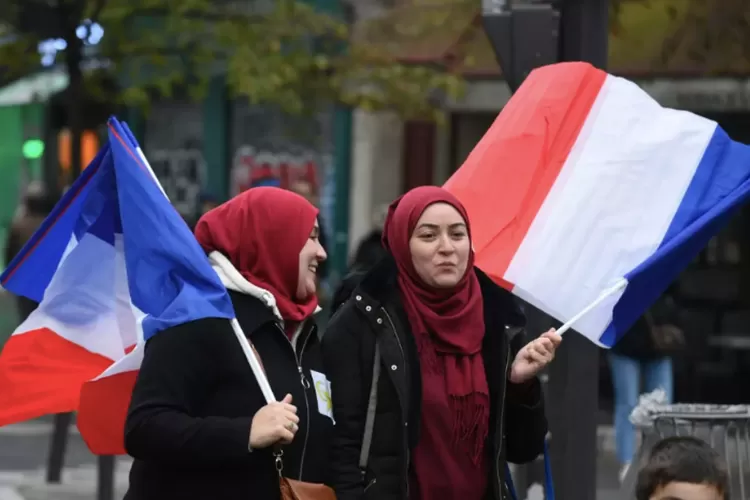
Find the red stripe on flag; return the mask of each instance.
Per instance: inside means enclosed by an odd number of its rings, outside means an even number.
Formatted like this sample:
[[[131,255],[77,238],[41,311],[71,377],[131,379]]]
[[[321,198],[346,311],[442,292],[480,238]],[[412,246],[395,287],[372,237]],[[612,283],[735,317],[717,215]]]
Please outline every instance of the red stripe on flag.
[[[81,346],[58,335],[49,329],[43,328],[11,336],[0,354],[0,426],[18,422],[50,414],[74,411],[78,408],[81,387],[83,383],[96,377],[114,362],[101,355],[90,352]]]
[[[137,377],[137,371],[128,371],[101,378],[84,384],[80,396],[80,404],[78,410],[77,425],[84,440],[92,453],[99,455],[121,455],[126,453],[124,443],[124,432],[125,422],[133,388]]]
[[[458,171],[446,182],[445,187],[460,199],[467,209],[472,227],[472,242],[477,251],[476,264],[498,282],[502,280],[515,254],[559,174],[584,124],[606,78],[606,73],[584,63],[564,63],[536,69],[512,98]],[[503,287],[513,288],[508,282],[502,282]]]

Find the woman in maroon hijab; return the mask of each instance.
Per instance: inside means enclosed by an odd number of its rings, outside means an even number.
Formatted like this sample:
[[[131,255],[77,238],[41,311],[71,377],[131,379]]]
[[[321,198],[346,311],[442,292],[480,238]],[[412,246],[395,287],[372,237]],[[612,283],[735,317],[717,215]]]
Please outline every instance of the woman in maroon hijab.
[[[350,298],[332,318],[323,341],[324,362],[330,380],[335,422],[331,481],[340,500],[376,499],[381,500],[480,500],[505,498],[505,461],[529,462],[542,452],[547,429],[540,384],[535,375],[552,360],[561,337],[551,330],[525,346],[520,332],[525,322],[510,293],[495,284],[475,266],[468,218],[460,201],[438,186],[413,189],[390,206],[382,242],[391,255],[364,277]],[[375,375],[376,365],[383,375]]]
[[[333,427],[327,381],[322,364],[317,329],[312,316],[317,309],[316,272],[326,255],[318,240],[318,211],[301,196],[278,188],[252,188],[202,216],[194,233],[230,294],[238,322],[258,352],[272,388],[280,402],[267,405],[228,320],[216,319],[199,320],[164,331],[148,341],[126,423],[125,446],[134,458],[126,500],[274,500],[280,497],[279,482],[273,451],[276,445],[283,445],[283,474],[289,478],[318,483],[325,482],[330,435]]]

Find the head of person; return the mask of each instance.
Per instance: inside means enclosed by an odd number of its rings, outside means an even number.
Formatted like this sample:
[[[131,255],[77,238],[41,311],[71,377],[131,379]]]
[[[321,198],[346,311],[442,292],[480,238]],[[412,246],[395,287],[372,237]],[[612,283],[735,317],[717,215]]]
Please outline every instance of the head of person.
[[[312,183],[306,179],[302,178],[296,180],[291,183],[289,187],[291,191],[303,197],[312,204],[317,206],[317,199],[314,187]]]
[[[212,194],[208,193],[204,193],[200,195],[199,217],[205,214],[219,205],[218,201]]]
[[[24,194],[23,201],[24,207],[27,213],[31,215],[44,216],[48,215],[54,207],[57,200],[45,187],[40,181],[33,181],[28,185]]]
[[[651,452],[647,463],[638,473],[636,488],[636,500],[729,500],[728,470],[725,463],[717,452],[702,440],[692,437],[669,437],[657,443]]]
[[[428,289],[449,293],[464,282],[467,276],[467,270],[473,266],[474,256],[471,243],[469,221],[465,209],[458,199],[444,189],[436,186],[421,186],[410,191],[395,201],[389,208],[383,231],[383,245],[393,254],[401,273],[405,273],[413,281]]]
[[[311,315],[317,306],[316,285],[316,275],[319,264],[327,258],[326,253],[319,242],[318,209],[302,197],[290,191],[272,187],[258,187],[247,190],[203,215],[196,225],[195,234],[198,241],[207,253],[215,251],[223,254],[247,281],[273,294],[283,318],[290,321],[300,321]]]

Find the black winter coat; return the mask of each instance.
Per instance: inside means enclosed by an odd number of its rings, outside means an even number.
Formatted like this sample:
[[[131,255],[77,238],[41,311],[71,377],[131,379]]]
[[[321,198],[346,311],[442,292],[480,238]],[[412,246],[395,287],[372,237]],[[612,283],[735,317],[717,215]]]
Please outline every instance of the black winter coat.
[[[130,473],[130,487],[125,500],[273,500],[280,497],[278,478],[271,449],[249,450],[249,437],[253,416],[266,402],[227,319],[203,319],[162,331],[148,341],[127,417],[125,443],[127,452],[135,458]],[[292,394],[300,419],[299,429],[293,442],[283,448],[284,476],[311,482],[324,483],[333,420],[320,413],[311,371],[324,373],[314,321],[307,321],[297,339],[297,354],[272,313],[261,301],[248,295],[230,292],[239,323],[259,353],[272,388],[278,400],[288,393]]]
[[[335,488],[339,500],[408,500],[409,456],[418,441],[421,404],[421,375],[416,348],[397,290],[395,263],[388,257],[364,277],[350,299],[332,316],[323,340],[324,363],[330,380],[334,414],[336,423],[331,453],[331,485]],[[508,497],[504,484],[506,459],[516,463],[529,462],[542,453],[547,427],[540,384],[537,379],[520,387],[506,382],[511,363],[524,341],[521,332],[525,321],[511,294],[496,285],[481,271],[477,270],[484,300],[486,333],[482,351],[491,398],[490,429],[486,449],[491,456],[489,489],[486,498],[498,500]],[[380,345],[382,366],[377,396],[377,408],[367,470],[359,470],[359,459],[371,383],[375,341]]]

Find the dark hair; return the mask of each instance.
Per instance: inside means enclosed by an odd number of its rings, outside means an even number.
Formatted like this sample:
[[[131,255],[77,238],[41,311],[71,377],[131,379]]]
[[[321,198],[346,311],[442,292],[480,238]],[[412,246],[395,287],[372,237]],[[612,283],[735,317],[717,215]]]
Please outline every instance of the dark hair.
[[[656,444],[650,454],[647,464],[639,471],[636,486],[636,500],[649,500],[656,490],[673,482],[680,482],[715,486],[725,500],[729,500],[729,487],[727,466],[718,453],[702,440],[692,437],[669,437]]]

